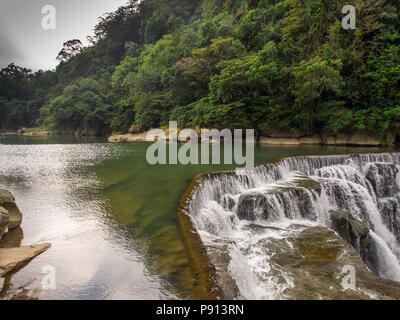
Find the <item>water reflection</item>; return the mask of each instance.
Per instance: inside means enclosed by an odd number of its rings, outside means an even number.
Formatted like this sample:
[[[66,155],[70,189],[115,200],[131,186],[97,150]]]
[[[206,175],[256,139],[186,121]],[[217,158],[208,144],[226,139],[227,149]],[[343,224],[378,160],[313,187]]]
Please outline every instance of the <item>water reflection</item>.
[[[41,299],[98,299],[131,298],[154,299],[163,297],[160,280],[155,276],[150,275],[145,266],[132,238],[126,241],[125,234],[110,216],[109,207],[105,199],[100,196],[100,184],[92,167],[110,157],[117,158],[121,152],[120,148],[101,144],[76,144],[74,145],[0,145],[0,188],[8,189],[13,193],[23,214],[22,228],[25,236],[22,240],[22,245],[50,242],[52,246],[50,250],[32,261],[26,268],[6,279],[6,286],[8,290],[22,286],[30,288],[40,287],[42,277],[41,268],[48,264],[56,267],[57,289],[43,291]],[[17,244],[11,233],[2,242],[6,246]]]
[[[3,137],[0,141],[0,188],[7,189],[13,193],[23,214],[21,245],[50,242],[53,246],[8,280],[8,290],[26,285],[30,288],[40,288],[43,275],[40,271],[44,265],[52,265],[56,268],[57,290],[43,290],[40,299],[147,299],[170,298],[196,298],[193,293],[195,280],[175,217],[178,201],[193,176],[198,173],[212,170],[231,169],[233,166],[199,165],[189,165],[151,166],[147,164],[145,155],[148,143],[109,144],[92,140],[84,142],[54,137],[49,138]],[[266,162],[279,157],[314,154],[335,154],[355,152],[378,152],[378,148],[359,148],[304,146],[290,147],[256,147],[256,163]]]

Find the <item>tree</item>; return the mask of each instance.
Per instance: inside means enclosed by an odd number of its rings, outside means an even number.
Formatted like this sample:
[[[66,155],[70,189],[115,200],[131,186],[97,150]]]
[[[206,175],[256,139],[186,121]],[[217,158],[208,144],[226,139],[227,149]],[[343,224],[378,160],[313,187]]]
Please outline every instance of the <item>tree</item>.
[[[73,57],[77,55],[83,50],[83,46],[80,40],[76,39],[72,40],[69,40],[63,44],[63,49],[59,52],[57,57],[56,59],[60,62],[64,62],[64,63],[71,59]]]

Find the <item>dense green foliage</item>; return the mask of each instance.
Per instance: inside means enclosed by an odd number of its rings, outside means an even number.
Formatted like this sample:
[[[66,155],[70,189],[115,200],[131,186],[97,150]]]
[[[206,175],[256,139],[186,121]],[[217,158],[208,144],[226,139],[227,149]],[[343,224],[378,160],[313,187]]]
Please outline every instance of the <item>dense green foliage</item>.
[[[55,71],[32,73],[28,70],[11,65],[0,73],[0,127],[6,129],[39,126],[55,130],[102,134],[126,131],[130,128],[136,131],[167,125],[169,120],[177,120],[181,127],[254,128],[259,132],[272,128],[302,131],[306,134],[326,132],[333,134],[341,132],[358,130],[378,133],[383,140],[388,134],[400,135],[400,0],[355,0],[351,2],[339,0],[144,0],[140,2],[131,0],[127,5],[101,18],[91,39],[92,46],[85,48],[76,40],[65,43],[59,57],[60,63]],[[347,4],[355,5],[357,15],[357,30],[344,30],[341,25],[342,7]]]

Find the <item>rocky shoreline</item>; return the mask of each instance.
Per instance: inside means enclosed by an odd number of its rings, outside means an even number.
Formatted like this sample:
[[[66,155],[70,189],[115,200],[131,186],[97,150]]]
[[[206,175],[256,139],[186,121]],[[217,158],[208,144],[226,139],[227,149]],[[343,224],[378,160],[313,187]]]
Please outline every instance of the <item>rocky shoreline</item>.
[[[34,132],[36,131],[29,132],[19,131],[17,132],[0,132],[0,136],[22,136],[39,137],[50,136],[54,134],[50,131],[40,131]]]
[[[381,140],[379,137],[364,133],[357,132],[346,134],[343,133],[335,135],[327,134],[323,134],[307,135],[303,133],[295,133],[279,130],[277,131],[272,131],[262,132],[260,136],[257,139],[257,144],[262,145],[270,145],[277,146],[281,145],[290,146],[313,145],[342,146],[370,146],[374,147],[387,146],[394,146],[396,142],[395,136],[391,136],[385,141]],[[145,142],[147,141],[146,137],[149,131],[142,132],[133,132],[118,134],[113,134],[107,137],[108,142],[114,143],[123,142]],[[0,132],[0,136],[18,136],[39,137],[43,137],[56,135],[56,133],[51,131],[37,131],[25,132],[23,129],[15,132]],[[79,131],[71,132],[65,132],[66,135],[79,137],[84,136],[98,136],[93,132]],[[210,143],[218,143],[220,142],[210,138]],[[168,142],[169,139],[168,134],[168,130],[164,130]],[[195,131],[199,133],[200,129],[196,128]]]
[[[5,284],[8,276],[16,272],[27,265],[32,259],[49,249],[51,245],[47,243],[30,246],[20,246],[18,240],[16,244],[13,240],[13,234],[21,231],[22,214],[17,205],[14,197],[9,191],[0,189],[0,299],[10,299],[19,298],[21,292],[11,292],[6,293],[6,288]]]
[[[395,145],[395,137],[391,137],[384,143],[379,137],[368,134],[358,132],[347,134],[342,134],[332,135],[328,134],[316,135],[306,135],[303,133],[293,133],[282,131],[271,131],[269,132],[265,132],[257,138],[257,144],[262,145],[286,145],[290,146],[311,145],[345,146],[373,146],[377,147],[382,146],[391,146]],[[148,132],[142,132],[140,133],[135,133],[115,134],[108,137],[107,140],[112,143],[125,142],[146,142],[146,136]],[[166,135],[167,140],[169,139],[168,134],[168,130],[164,130]],[[210,139],[211,144],[219,141],[217,141]],[[201,129],[195,129],[198,131]]]

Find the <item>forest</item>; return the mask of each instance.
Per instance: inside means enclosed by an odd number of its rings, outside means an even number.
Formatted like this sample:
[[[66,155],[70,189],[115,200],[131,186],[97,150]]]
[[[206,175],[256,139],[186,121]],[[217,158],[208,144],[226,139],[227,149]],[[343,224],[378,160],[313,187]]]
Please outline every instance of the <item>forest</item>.
[[[55,70],[35,72],[12,63],[0,71],[0,129],[4,131],[26,128],[39,128],[61,133],[77,133],[83,135],[104,135],[123,132],[140,132],[152,128],[165,127],[171,119],[177,121],[180,127],[203,128],[253,128],[258,134],[272,128],[315,134],[326,132],[335,135],[339,133],[357,131],[376,134],[384,141],[389,135],[400,135],[400,0],[312,0],[131,0],[116,11],[100,17],[92,35],[87,38],[91,44],[85,47],[79,39],[73,39],[65,43],[57,58],[59,64]],[[349,31],[342,28],[342,7],[350,4],[356,8],[357,28]]]

